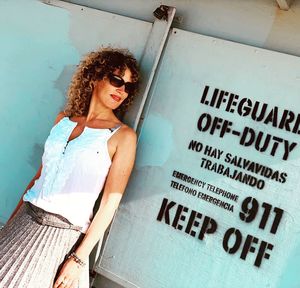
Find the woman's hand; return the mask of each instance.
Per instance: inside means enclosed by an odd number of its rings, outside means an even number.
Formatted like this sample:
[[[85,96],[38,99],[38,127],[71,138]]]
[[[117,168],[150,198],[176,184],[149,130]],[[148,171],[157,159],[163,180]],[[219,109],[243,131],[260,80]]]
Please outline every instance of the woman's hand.
[[[83,270],[83,266],[82,266],[77,263],[71,258],[70,258],[65,261],[65,262],[59,273],[59,275],[55,282],[53,286],[53,288],[78,288],[79,279],[81,274]]]

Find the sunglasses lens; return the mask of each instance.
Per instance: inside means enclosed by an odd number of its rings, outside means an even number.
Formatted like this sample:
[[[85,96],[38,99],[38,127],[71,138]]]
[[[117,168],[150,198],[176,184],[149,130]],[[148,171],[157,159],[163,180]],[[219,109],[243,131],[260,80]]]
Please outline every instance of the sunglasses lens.
[[[134,90],[134,83],[128,82],[125,83],[124,80],[120,77],[117,75],[111,74],[109,75],[108,76],[109,80],[111,85],[118,88],[124,85],[125,84],[125,92],[129,94],[131,94]]]
[[[134,89],[134,83],[127,82],[126,84],[125,82],[125,92],[129,94],[133,94],[132,93]]]
[[[114,86],[115,87],[120,87],[124,85],[124,80],[122,78],[112,74],[113,75],[109,75],[109,78],[110,84]]]

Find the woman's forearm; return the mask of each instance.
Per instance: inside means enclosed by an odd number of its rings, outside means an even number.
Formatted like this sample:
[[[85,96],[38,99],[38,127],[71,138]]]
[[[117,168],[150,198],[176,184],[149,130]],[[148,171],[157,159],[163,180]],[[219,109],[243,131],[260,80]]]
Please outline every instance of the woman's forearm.
[[[15,215],[21,206],[23,202],[23,196],[27,191],[28,190],[34,185],[35,180],[39,178],[41,173],[42,167],[42,165],[41,165],[38,170],[36,174],[32,179],[28,185],[27,186],[21,197],[20,201],[19,202],[14,210],[11,215],[7,222],[9,222]]]
[[[86,262],[89,256],[89,255],[96,244],[103,236],[105,231],[111,222],[115,213],[115,212],[119,205],[122,195],[121,193],[111,193],[109,196],[107,201],[101,205],[89,227],[84,238],[75,252],[79,258]]]
[[[34,183],[34,179],[32,179],[26,188],[23,194],[22,195],[20,200],[16,207],[12,213],[9,219],[8,218],[8,222],[13,218],[18,211],[21,206],[23,202],[23,196],[26,192],[26,191],[32,187]]]
[[[129,179],[134,163],[136,147],[136,133],[129,127],[125,127],[119,134],[119,142],[115,153],[113,157],[113,161],[106,179],[105,187],[99,210],[97,212],[87,231],[86,235],[75,252],[83,261],[87,261],[89,255],[97,242],[103,235],[113,218],[115,212],[118,207],[123,194]]]

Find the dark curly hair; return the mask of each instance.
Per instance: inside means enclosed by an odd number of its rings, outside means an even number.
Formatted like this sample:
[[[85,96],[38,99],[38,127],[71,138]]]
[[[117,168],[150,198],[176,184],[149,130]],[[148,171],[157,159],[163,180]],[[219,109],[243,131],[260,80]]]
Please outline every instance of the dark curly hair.
[[[139,78],[139,73],[136,60],[130,52],[126,49],[120,49],[108,47],[109,48],[102,48],[97,51],[91,52],[82,60],[74,74],[68,90],[67,98],[67,102],[65,106],[64,113],[68,116],[86,116],[89,108],[91,97],[94,89],[93,84],[94,81],[102,79],[119,68],[121,75],[124,75],[126,69],[128,68],[131,72],[132,76],[131,77],[134,84],[133,92],[126,98],[118,108],[114,110],[117,114],[124,113],[133,101],[133,96],[137,93]]]

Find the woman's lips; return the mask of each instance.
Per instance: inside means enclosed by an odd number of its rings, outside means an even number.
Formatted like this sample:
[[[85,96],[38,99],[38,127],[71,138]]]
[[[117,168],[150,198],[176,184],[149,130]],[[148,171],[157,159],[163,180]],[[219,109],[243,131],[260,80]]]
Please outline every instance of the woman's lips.
[[[111,95],[111,96],[115,101],[119,102],[121,99],[122,98],[116,95],[112,94]]]

